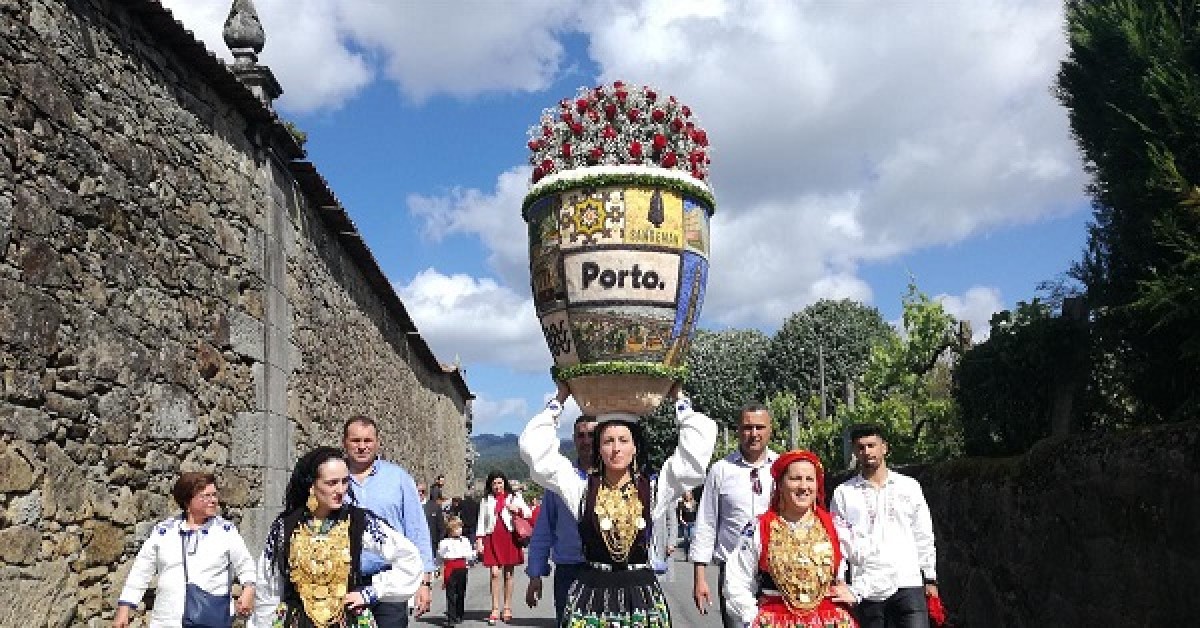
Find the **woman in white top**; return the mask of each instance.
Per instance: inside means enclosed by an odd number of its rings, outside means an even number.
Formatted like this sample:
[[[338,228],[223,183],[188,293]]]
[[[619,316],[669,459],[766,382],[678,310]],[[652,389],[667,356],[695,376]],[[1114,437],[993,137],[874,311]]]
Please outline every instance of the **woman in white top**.
[[[299,459],[287,486],[284,511],[272,523],[259,565],[258,586],[253,627],[307,628],[374,624],[370,607],[378,602],[405,602],[423,583],[423,562],[415,545],[377,516],[352,504],[349,495],[349,469],[339,448],[319,447]],[[368,578],[361,573],[360,561],[363,550],[379,554],[391,567]]]
[[[235,575],[244,588],[236,604],[237,614],[248,615],[252,608],[255,591],[254,562],[234,524],[218,516],[219,504],[215,477],[212,473],[184,472],[177,480],[171,492],[182,513],[156,524],[137,554],[120,596],[114,623],[114,628],[125,628],[130,622],[131,611],[139,606],[152,579],[157,576],[156,596],[149,622],[150,627],[180,626],[182,622],[187,581],[184,575],[184,560],[186,555],[188,579],[211,594],[229,596],[231,579]]]
[[[512,617],[511,601],[514,582],[514,567],[523,563],[523,551],[515,544],[513,516],[518,515],[527,519],[531,517],[531,511],[518,492],[514,492],[506,476],[501,471],[491,471],[485,483],[488,494],[480,503],[476,527],[476,548],[484,564],[490,569],[491,610],[487,623],[494,625],[497,620],[510,621]],[[503,611],[499,613],[502,604]]]
[[[693,410],[677,385],[672,391],[679,428],[678,446],[657,475],[648,466],[648,446],[636,416],[628,415],[600,415],[593,442],[593,461],[599,468],[581,479],[571,461],[559,452],[556,420],[569,391],[559,382],[557,400],[549,402],[546,410],[532,418],[518,440],[522,456],[529,467],[534,481],[559,494],[578,524],[585,562],[570,590],[562,626],[617,624],[632,627],[668,627],[672,624],[665,597],[651,565],[661,559],[664,525],[670,525],[667,515],[683,492],[701,484],[715,444],[717,429],[712,419]],[[651,530],[650,522],[660,522],[659,530]]]

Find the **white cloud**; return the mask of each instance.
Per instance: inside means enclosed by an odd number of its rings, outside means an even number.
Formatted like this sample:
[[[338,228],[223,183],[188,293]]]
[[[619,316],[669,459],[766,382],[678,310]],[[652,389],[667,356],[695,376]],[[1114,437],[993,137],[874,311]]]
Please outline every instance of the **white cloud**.
[[[473,419],[476,424],[496,423],[505,420],[526,420],[530,415],[527,400],[523,398],[503,398],[494,400],[485,394],[480,394],[472,402]]]
[[[488,264],[512,289],[527,289],[529,282],[528,259],[528,242],[525,224],[513,208],[519,208],[526,192],[530,171],[529,166],[521,166],[503,173],[498,177],[495,190],[489,194],[476,189],[456,188],[440,196],[410,195],[407,200],[410,213],[421,220],[423,235],[437,241],[451,234],[476,235],[489,251]]]
[[[943,305],[945,311],[960,320],[967,320],[971,323],[972,339],[976,342],[981,342],[987,339],[990,334],[990,321],[993,314],[1005,308],[999,289],[987,286],[972,286],[962,296],[941,294],[934,298]]]
[[[430,268],[419,273],[406,285],[398,288],[398,292],[420,332],[437,356],[455,356],[465,363],[482,363],[507,366],[528,372],[543,371],[549,368],[551,360],[530,298],[517,294],[493,280],[459,274],[448,276]]]

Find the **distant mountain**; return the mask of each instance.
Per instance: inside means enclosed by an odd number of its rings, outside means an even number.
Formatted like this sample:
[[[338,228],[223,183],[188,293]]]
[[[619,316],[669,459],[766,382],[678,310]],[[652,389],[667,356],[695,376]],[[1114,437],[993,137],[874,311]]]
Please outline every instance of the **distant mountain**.
[[[474,469],[476,478],[482,481],[491,470],[500,470],[510,479],[528,480],[529,476],[528,468],[520,458],[516,434],[509,433],[504,435],[482,434],[472,436],[471,440],[478,455]],[[560,444],[560,450],[570,458],[574,460],[574,447],[571,439],[563,439]]]

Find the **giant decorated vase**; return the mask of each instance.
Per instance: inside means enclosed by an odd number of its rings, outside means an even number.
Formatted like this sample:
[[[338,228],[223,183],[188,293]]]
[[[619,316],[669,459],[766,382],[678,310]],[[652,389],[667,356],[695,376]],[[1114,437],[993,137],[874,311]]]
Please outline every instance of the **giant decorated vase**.
[[[705,291],[710,246],[709,223],[715,206],[708,180],[707,134],[697,127],[688,108],[648,87],[617,84],[581,89],[577,96],[543,112],[540,124],[530,130],[532,182],[521,209],[528,226],[531,280],[534,303],[553,361],[554,378],[566,381],[583,413],[598,416],[614,413],[643,415],[655,410],[676,380],[682,379],[687,351],[694,335]]]

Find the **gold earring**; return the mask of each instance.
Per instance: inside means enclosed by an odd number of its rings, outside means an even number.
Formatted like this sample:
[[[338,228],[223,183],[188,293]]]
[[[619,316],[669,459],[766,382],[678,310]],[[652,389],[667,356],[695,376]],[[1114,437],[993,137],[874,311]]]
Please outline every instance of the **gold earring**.
[[[310,494],[306,501],[306,506],[310,513],[315,513],[316,509],[318,508],[319,504],[314,491],[310,488]]]

